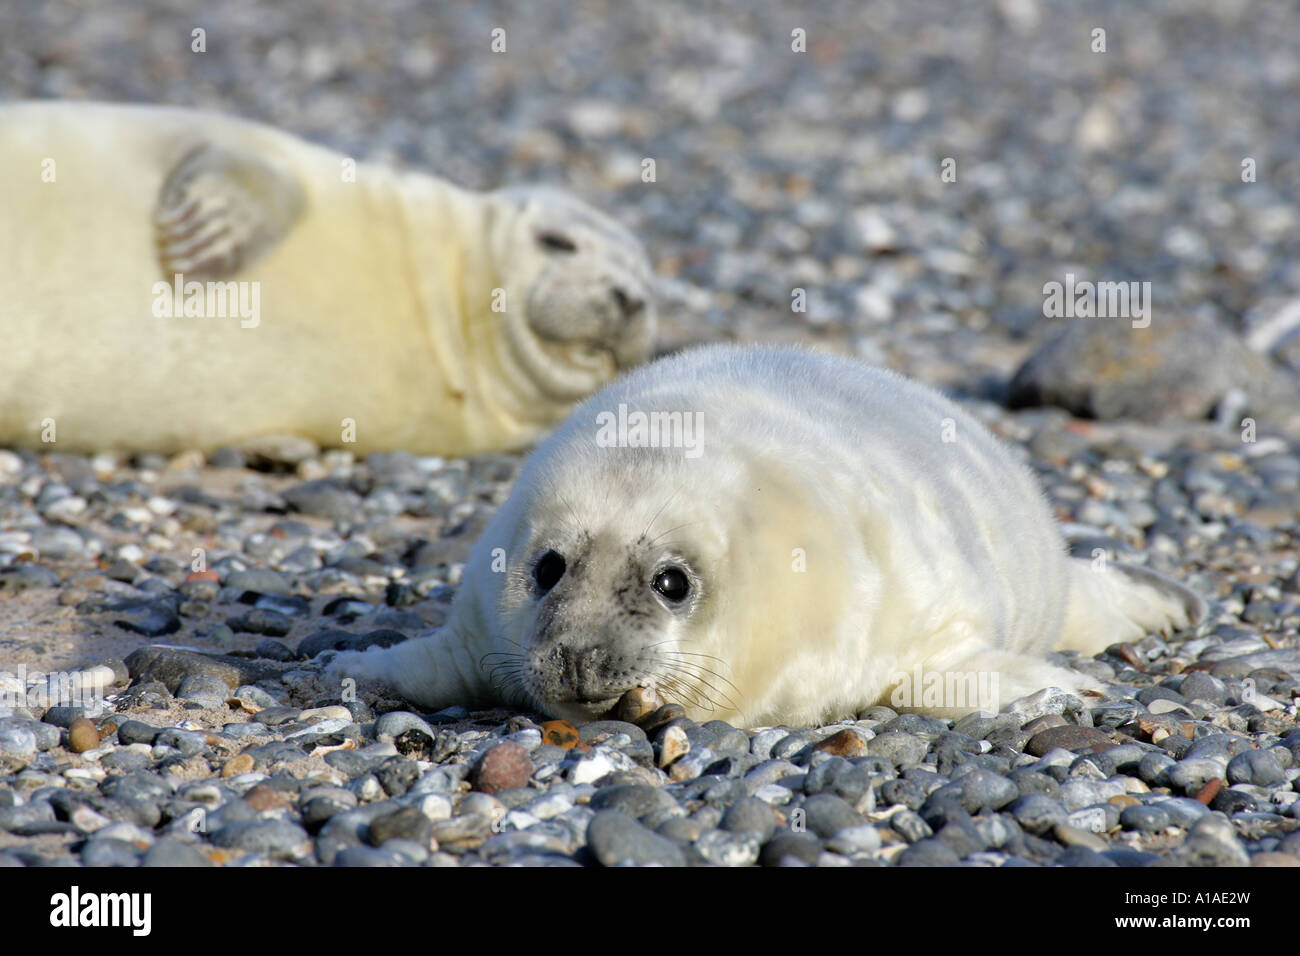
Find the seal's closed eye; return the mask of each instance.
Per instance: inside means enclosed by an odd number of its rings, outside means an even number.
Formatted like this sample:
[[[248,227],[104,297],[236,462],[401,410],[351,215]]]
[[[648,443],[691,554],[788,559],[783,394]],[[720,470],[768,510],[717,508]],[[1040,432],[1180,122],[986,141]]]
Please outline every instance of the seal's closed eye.
[[[538,244],[546,250],[570,253],[576,252],[577,248],[576,243],[566,236],[556,232],[542,232],[537,235]]]

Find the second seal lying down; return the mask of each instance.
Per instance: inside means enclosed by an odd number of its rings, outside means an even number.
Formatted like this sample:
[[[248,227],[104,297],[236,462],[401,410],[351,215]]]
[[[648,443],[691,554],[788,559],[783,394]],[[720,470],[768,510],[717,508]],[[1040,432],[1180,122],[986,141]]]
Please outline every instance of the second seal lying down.
[[[577,402],[650,354],[655,325],[649,263],[639,240],[612,220],[564,193],[536,188],[477,193],[425,173],[362,162],[246,119],[170,107],[36,101],[0,105],[0,329],[0,443],[58,451],[211,449],[270,436],[296,435],[363,454],[377,449],[453,455],[527,446],[560,421]]]
[[[979,423],[937,392],[884,370],[806,350],[713,346],[678,355],[636,371],[586,401],[530,458],[515,488],[474,548],[447,624],[427,637],[378,651],[344,653],[331,664],[331,675],[379,679],[423,708],[507,702],[577,721],[598,717],[634,686],[653,686],[663,698],[738,725],[819,723],[845,717],[889,697],[916,674],[937,675],[942,699],[914,699],[906,709],[951,712],[994,708],[1048,685],[1079,688],[1083,676],[1048,664],[1042,656],[1056,647],[1095,652],[1112,643],[1195,623],[1205,614],[1205,603],[1190,590],[1147,569],[1071,559],[1033,476]],[[994,699],[952,699],[952,689],[972,688],[994,686]]]

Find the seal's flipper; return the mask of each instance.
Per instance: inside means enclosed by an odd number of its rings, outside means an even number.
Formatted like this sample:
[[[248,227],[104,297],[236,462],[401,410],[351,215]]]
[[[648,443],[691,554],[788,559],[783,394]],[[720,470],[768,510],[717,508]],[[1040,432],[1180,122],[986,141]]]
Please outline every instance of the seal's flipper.
[[[340,681],[347,678],[384,685],[412,703],[434,710],[457,704],[470,705],[499,703],[500,698],[463,642],[447,629],[439,629],[426,636],[405,641],[388,647],[342,652],[327,665],[325,675],[326,681]]]
[[[909,687],[905,683],[902,688],[913,692],[900,703],[896,693],[884,696],[878,702],[902,711],[910,711],[932,716],[958,718],[974,711],[997,713],[1013,701],[1049,687],[1056,687],[1080,696],[1101,689],[1101,684],[1090,675],[1050,663],[1037,654],[1006,651],[988,646],[977,646],[966,651],[959,647],[920,664],[917,674],[924,675],[924,685]],[[904,682],[912,680],[912,674],[903,672]],[[934,690],[933,699],[929,695],[930,688]]]
[[[1096,566],[1084,559],[1071,559],[1066,619],[1057,648],[1095,653],[1114,643],[1136,640],[1149,633],[1166,633],[1198,624],[1207,614],[1207,605],[1202,597],[1177,581],[1149,568],[1115,562]]]
[[[173,167],[160,189],[153,220],[159,262],[166,277],[178,273],[198,280],[225,279],[257,261],[285,237],[301,215],[306,201],[300,183],[292,173],[258,157],[208,144],[195,148]]]

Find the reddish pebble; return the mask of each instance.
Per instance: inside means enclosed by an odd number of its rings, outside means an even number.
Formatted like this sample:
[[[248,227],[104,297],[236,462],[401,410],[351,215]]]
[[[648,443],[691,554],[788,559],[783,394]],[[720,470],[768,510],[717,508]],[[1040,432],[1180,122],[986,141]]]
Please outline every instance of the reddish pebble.
[[[845,729],[830,736],[821,741],[812,748],[814,752],[819,751],[826,752],[832,755],[848,759],[866,755],[867,751],[867,743],[860,735],[849,729]]]
[[[615,718],[632,724],[654,712],[664,704],[652,688],[636,687],[626,692],[620,699],[615,707]]]
[[[1145,662],[1133,646],[1125,642],[1110,646],[1108,650],[1116,654],[1140,672],[1145,670]]]
[[[185,578],[186,581],[205,581],[220,582],[219,575],[214,570],[191,571]]]
[[[1044,730],[1058,727],[1069,726],[1068,722],[1062,716],[1055,714],[1049,714],[1034,719],[1023,725],[1021,729],[1032,734],[1036,734]]]
[[[492,747],[485,752],[471,770],[470,778],[473,789],[490,794],[526,786],[533,771],[532,762],[527,750],[520,744],[513,742],[503,742]]]
[[[243,797],[244,801],[260,812],[284,808],[291,805],[292,800],[283,792],[264,784],[258,784],[245,793]]]
[[[1216,778],[1207,782],[1203,788],[1195,794],[1195,799],[1205,805],[1209,805],[1221,788],[1223,783],[1222,779]]]
[[[576,727],[568,721],[560,720],[547,721],[541,725],[543,743],[559,747],[563,749],[571,749],[579,742],[579,735]]]
[[[227,761],[222,770],[222,777],[227,778],[254,771],[255,761],[251,756],[245,753],[241,753],[233,757]]]

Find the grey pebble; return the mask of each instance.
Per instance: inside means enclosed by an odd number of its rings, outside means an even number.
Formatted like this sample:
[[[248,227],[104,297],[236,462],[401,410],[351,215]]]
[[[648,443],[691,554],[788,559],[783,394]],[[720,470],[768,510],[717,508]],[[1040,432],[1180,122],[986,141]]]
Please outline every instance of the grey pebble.
[[[220,706],[228,698],[232,696],[231,690],[223,679],[207,674],[194,674],[185,678],[178,687],[175,696],[182,700],[197,700],[206,703],[211,702],[210,706]]]
[[[144,854],[139,865],[146,867],[210,867],[214,865],[209,858],[192,845],[174,838],[165,837],[157,840]]]
[[[943,842],[935,838],[928,838],[912,844],[901,852],[897,858],[896,865],[901,867],[920,866],[927,867],[956,865],[961,861],[956,852]]]
[[[224,586],[240,592],[250,592],[254,595],[269,595],[287,597],[293,594],[292,585],[284,576],[274,570],[263,568],[250,568],[234,571],[224,577],[222,582]]]
[[[1065,823],[1068,817],[1068,810],[1058,799],[1040,794],[1031,794],[1017,798],[1007,809],[1018,823],[1027,832],[1039,835],[1052,831],[1055,826]]]
[[[375,723],[375,735],[379,737],[386,735],[394,738],[413,729],[421,732],[433,740],[436,736],[435,732],[428,722],[416,714],[406,711],[391,711],[379,716]]]
[[[1145,833],[1158,833],[1165,829],[1170,823],[1170,815],[1158,805],[1136,805],[1126,807],[1120,812],[1119,819],[1120,825],[1127,830],[1134,830]]]
[[[391,840],[405,840],[428,848],[433,831],[433,822],[416,807],[405,807],[371,819],[366,834],[367,841],[374,846],[381,846]]]
[[[867,743],[867,753],[888,759],[897,767],[905,767],[920,763],[924,758],[929,748],[927,742],[909,733],[901,731],[888,731],[878,735]]]
[[[201,732],[181,730],[176,728],[167,728],[159,732],[154,739],[154,747],[173,747],[188,757],[202,753],[207,747],[205,736]]]
[[[303,513],[336,520],[349,520],[360,512],[361,500],[357,494],[327,479],[307,481],[283,491],[284,500],[296,510]]]
[[[1195,799],[1178,797],[1164,799],[1152,805],[1157,806],[1168,814],[1171,825],[1185,828],[1189,828],[1210,812],[1209,808]]]
[[[140,721],[128,720],[117,726],[117,734],[119,742],[124,745],[139,743],[152,744],[159,732],[158,728]]]
[[[746,797],[732,803],[726,810],[720,822],[721,829],[732,832],[753,832],[758,834],[761,842],[765,842],[773,835],[776,825],[776,818],[771,806],[759,799],[752,797]]]
[[[659,864],[666,866],[682,866],[686,862],[682,850],[676,843],[647,829],[630,816],[617,810],[596,812],[587,829],[587,839],[593,853],[602,865],[611,866],[626,863],[641,865]]]
[[[695,848],[704,859],[718,866],[730,867],[754,865],[758,860],[762,841],[759,834],[751,831],[734,832],[716,829],[707,831],[695,843]]]
[[[47,801],[25,803],[21,805],[8,807],[0,807],[0,830],[7,830],[12,831],[35,823],[48,822],[53,822],[55,818],[54,809]]]
[[[124,840],[99,838],[87,840],[83,846],[80,854],[82,862],[85,866],[100,867],[133,867],[141,864],[141,852],[134,844]]]
[[[951,784],[935,792],[939,795],[950,793],[956,795],[967,812],[974,813],[982,807],[998,810],[1015,800],[1020,795],[1016,784],[1002,776],[986,770],[976,769],[959,777]]]
[[[1226,769],[1226,777],[1230,784],[1246,783],[1262,787],[1273,787],[1287,782],[1287,775],[1274,753],[1266,750],[1252,750],[1237,755],[1230,760]]]
[[[889,818],[890,827],[908,842],[913,843],[929,838],[933,835],[933,830],[919,814],[909,809],[903,809],[892,814]]]
[[[162,637],[180,630],[181,622],[176,610],[167,604],[151,603],[139,603],[119,610],[119,616],[113,622],[128,631],[152,638]]]
[[[1184,865],[1198,867],[1249,866],[1249,855],[1228,821],[1217,815],[1209,814],[1196,823],[1192,828],[1183,844],[1166,858],[1165,862],[1178,862]]]
[[[287,635],[293,629],[293,622],[291,617],[277,610],[262,608],[253,608],[247,612],[227,618],[226,624],[235,632],[259,634],[274,638]]]
[[[151,765],[152,759],[149,755],[132,750],[118,749],[104,755],[100,761],[100,765],[106,770],[122,773],[143,770]]]
[[[231,822],[212,833],[211,840],[213,844],[220,847],[244,850],[283,859],[296,859],[310,851],[310,839],[305,830],[294,824],[281,820],[268,819]]]
[[[29,728],[12,726],[6,727],[0,726],[0,751],[20,757],[34,755],[37,751],[37,737]]]
[[[412,865],[409,859],[396,850],[368,846],[354,845],[339,850],[332,858],[332,865],[340,867],[372,868],[377,867],[399,867]]]
[[[637,819],[643,819],[657,813],[662,813],[667,810],[678,810],[678,804],[668,792],[648,785],[625,785],[600,788],[592,797],[589,805],[594,811],[617,810]]]
[[[802,805],[808,830],[824,838],[832,836],[843,828],[861,826],[867,821],[841,798],[829,793],[819,793],[806,798]]]
[[[1173,788],[1187,794],[1194,794],[1206,785],[1211,780],[1224,778],[1225,764],[1215,759],[1205,758],[1186,757],[1167,770],[1167,779]]]
[[[760,852],[760,860],[763,866],[782,866],[789,860],[808,865],[816,865],[822,851],[822,843],[815,835],[804,833],[778,833],[764,844]]]
[[[293,649],[283,642],[271,637],[265,637],[254,647],[254,653],[261,657],[284,662],[296,659],[297,655]]]

